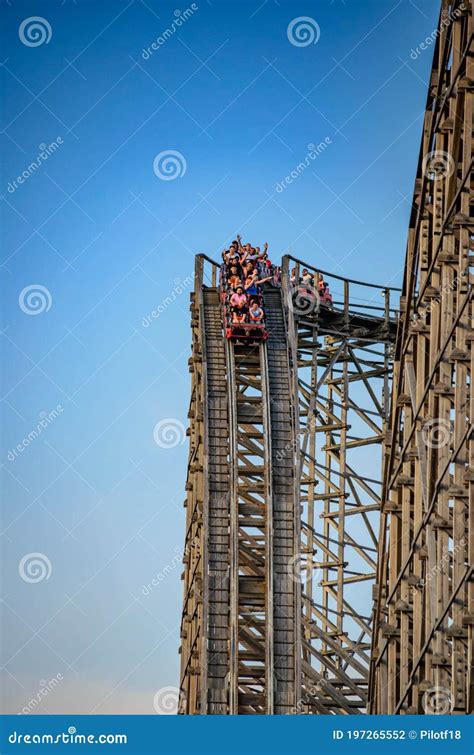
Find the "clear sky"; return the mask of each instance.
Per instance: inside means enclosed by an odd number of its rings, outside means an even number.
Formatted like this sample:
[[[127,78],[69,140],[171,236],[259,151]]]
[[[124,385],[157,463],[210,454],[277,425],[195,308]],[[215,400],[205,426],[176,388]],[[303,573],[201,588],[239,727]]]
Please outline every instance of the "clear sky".
[[[409,212],[433,48],[412,52],[436,29],[438,8],[434,0],[206,0],[178,5],[154,0],[35,0],[2,0],[2,179],[3,387],[3,528],[2,678],[7,712],[153,713],[155,695],[163,686],[177,687],[182,565],[176,556],[182,551],[187,451],[181,429],[188,423],[190,334],[188,305],[194,253],[203,251],[216,256],[236,233],[258,245],[267,240],[273,260],[286,251],[336,273],[388,285],[400,285]],[[308,155],[308,143],[327,145],[292,183],[284,181]],[[287,30],[294,18],[310,17],[310,45]],[[173,419],[177,436],[154,431],[158,422]],[[155,157],[172,150],[171,160]]]

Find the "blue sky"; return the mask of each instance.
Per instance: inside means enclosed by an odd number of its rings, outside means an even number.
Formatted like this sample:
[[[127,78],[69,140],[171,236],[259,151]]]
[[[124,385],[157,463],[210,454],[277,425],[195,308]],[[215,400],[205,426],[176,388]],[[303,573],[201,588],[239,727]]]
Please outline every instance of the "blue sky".
[[[416,56],[410,53],[437,27],[437,4],[423,0],[244,1],[200,0],[184,22],[148,57],[142,53],[192,4],[133,0],[41,2],[2,0],[2,177],[3,387],[3,449],[2,453],[4,594],[2,612],[5,709],[17,713],[58,673],[62,680],[34,709],[38,712],[152,713],[155,692],[177,684],[182,565],[177,561],[184,535],[184,487],[187,453],[180,429],[188,423],[190,341],[188,296],[195,252],[217,255],[236,233],[258,245],[267,240],[273,260],[286,251],[338,274],[393,286],[401,283],[409,208],[419,146],[433,44]],[[312,18],[316,44],[292,45],[286,30],[293,18]],[[328,146],[283,192],[275,189],[307,156],[308,146],[328,139]],[[20,576],[19,562],[31,553],[42,553],[43,580],[29,582]],[[178,177],[165,181],[153,167],[156,155],[178,151]],[[178,424],[177,444],[164,449],[154,439],[154,427],[167,418]],[[23,20],[41,17],[39,36],[29,38]],[[146,596],[142,589],[165,570],[167,574]],[[39,286],[38,299],[28,295]]]

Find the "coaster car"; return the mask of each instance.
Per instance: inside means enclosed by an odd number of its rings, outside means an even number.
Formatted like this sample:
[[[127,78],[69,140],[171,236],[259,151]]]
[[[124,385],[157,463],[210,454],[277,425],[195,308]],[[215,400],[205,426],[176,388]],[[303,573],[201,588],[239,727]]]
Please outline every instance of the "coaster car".
[[[227,326],[225,332],[227,340],[228,339],[240,340],[248,342],[263,341],[268,338],[268,332],[263,323],[232,323]]]

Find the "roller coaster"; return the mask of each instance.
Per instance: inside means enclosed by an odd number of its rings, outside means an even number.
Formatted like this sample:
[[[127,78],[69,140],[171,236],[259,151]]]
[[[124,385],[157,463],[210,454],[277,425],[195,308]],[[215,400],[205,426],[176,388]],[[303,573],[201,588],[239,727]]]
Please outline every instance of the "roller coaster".
[[[191,390],[181,635],[180,713],[189,714],[273,714],[468,713],[474,710],[473,646],[474,606],[474,403],[471,390],[474,363],[472,145],[474,67],[472,4],[443,0],[430,82],[410,221],[403,289],[350,280],[288,255],[283,256],[276,286],[265,282],[261,291],[264,323],[234,326],[228,315],[219,264],[203,253],[195,258],[195,287],[191,297],[192,353],[190,360]],[[303,267],[328,281],[333,295],[333,306],[322,306],[316,290],[296,284]]]

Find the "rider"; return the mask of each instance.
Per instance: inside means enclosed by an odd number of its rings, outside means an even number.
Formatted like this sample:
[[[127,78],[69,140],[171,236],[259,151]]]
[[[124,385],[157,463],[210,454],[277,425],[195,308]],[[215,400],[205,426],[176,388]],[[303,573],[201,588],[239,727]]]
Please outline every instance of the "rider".
[[[250,306],[249,315],[249,319],[251,323],[261,323],[263,319],[264,315],[263,310],[260,306],[257,301],[253,300]]]
[[[246,294],[243,289],[242,285],[238,285],[237,289],[232,295],[230,299],[230,303],[233,308],[239,310],[245,310],[247,306],[248,299]]]
[[[308,269],[304,268],[302,272],[302,281],[305,285],[310,286],[314,285],[314,280],[312,275],[313,274],[309,273]]]
[[[227,284],[233,289],[237,289],[235,288],[242,284],[242,283],[237,266],[233,265],[230,269],[227,279]]]
[[[247,295],[252,297],[256,296],[260,294],[259,288],[262,284],[272,279],[272,276],[267,277],[259,280],[258,279],[257,271],[255,269],[252,274],[248,275],[244,283],[244,287]]]

